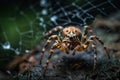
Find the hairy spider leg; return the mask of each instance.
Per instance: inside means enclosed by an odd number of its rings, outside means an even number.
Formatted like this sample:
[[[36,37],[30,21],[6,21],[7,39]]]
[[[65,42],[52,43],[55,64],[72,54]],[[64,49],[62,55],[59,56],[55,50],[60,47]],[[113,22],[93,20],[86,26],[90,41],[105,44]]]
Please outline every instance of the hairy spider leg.
[[[54,43],[50,50],[50,53],[47,59],[46,64],[42,72],[43,77],[44,76],[47,69],[48,65],[50,61],[50,59],[53,53],[55,48],[57,48],[57,43]]]
[[[47,59],[46,64],[42,73],[43,77],[44,76],[49,64],[50,60],[51,57],[55,49],[58,48],[60,50],[65,50],[68,55],[68,51],[67,47],[59,43],[54,43],[50,50],[50,53]]]
[[[94,35],[93,31],[92,31],[91,27],[87,26],[84,26],[84,29],[81,41],[83,44],[85,42],[87,37],[88,33],[90,33],[90,35]]]
[[[104,45],[103,41],[101,40],[99,40],[101,39],[96,36],[90,36],[92,40],[96,39],[96,40],[100,42],[104,48],[105,52],[107,55],[110,60],[110,56],[108,50]],[[96,67],[97,56],[96,45],[93,41],[92,48],[94,49],[94,65],[93,69],[97,68]]]
[[[89,45],[92,44],[92,48],[94,51],[94,64],[93,69],[97,68],[96,67],[97,55],[96,48],[96,44],[93,39],[94,39],[92,35],[82,46],[78,45],[79,46],[75,47],[72,54],[75,55],[75,52],[78,51],[83,51],[88,48]]]
[[[97,57],[96,45],[97,44],[93,42],[92,44],[92,48],[94,53],[93,57],[94,55],[94,59],[93,63],[94,65],[93,66],[93,70],[95,70],[96,69]]]
[[[104,49],[106,54],[107,54],[107,55],[110,60],[110,57],[108,49],[104,46],[104,42],[99,38],[96,36],[94,36],[95,39],[101,43]]]
[[[56,41],[60,42],[57,35],[53,35],[51,36],[50,36],[46,43],[45,44],[45,45],[42,50],[40,54],[40,64],[42,64],[42,61],[44,53],[46,48],[52,40],[56,40]]]
[[[108,49],[104,46],[104,42],[99,38],[97,36],[96,37],[91,28],[92,27],[86,26],[84,26],[85,30],[84,28],[84,33],[82,37],[81,42],[84,43],[86,41],[87,35],[89,32],[91,36],[95,36],[94,38],[101,43],[104,48],[105,52],[110,60],[110,57]]]
[[[107,55],[110,60],[109,50],[108,52],[108,50],[104,45],[104,44],[102,40],[99,40],[101,39],[96,36],[91,36],[91,39],[94,40],[95,39],[101,43],[104,48],[105,52]],[[97,59],[96,61],[97,57],[96,59],[97,55],[96,48],[96,44],[94,42],[92,46],[94,50],[94,70],[96,67],[96,63]]]
[[[73,50],[72,56],[73,55],[75,55],[75,52],[78,51],[82,51],[88,48],[89,44],[94,42],[93,41],[92,37],[91,36],[86,42],[81,45],[76,46]]]

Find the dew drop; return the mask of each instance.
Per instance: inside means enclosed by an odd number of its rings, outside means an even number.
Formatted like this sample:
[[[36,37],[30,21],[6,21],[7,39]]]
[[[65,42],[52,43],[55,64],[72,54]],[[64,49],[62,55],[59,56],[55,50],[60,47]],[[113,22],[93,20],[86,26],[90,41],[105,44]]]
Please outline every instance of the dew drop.
[[[49,19],[54,22],[55,20],[56,22],[57,17],[58,16],[53,16]]]
[[[11,47],[10,43],[8,42],[6,42],[2,45],[3,49],[10,49]]]

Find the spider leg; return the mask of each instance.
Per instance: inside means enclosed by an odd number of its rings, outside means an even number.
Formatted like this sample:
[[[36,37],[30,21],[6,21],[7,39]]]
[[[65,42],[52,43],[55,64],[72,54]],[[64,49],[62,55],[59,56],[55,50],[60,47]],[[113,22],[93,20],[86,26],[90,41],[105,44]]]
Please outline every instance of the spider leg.
[[[57,43],[54,43],[50,50],[50,53],[47,59],[46,64],[43,70],[42,75],[44,76],[49,64],[50,60],[51,57],[53,53],[55,48],[57,48],[58,43],[57,45]]]
[[[97,36],[93,36],[93,38],[100,42],[104,48],[105,52],[107,55],[110,60],[110,57],[108,49],[104,46],[104,42],[99,38]]]
[[[59,50],[65,50],[66,54],[69,54],[69,50],[68,50],[67,46],[66,46],[62,44],[58,44],[57,47]]]
[[[78,51],[82,51],[88,48],[88,47],[92,40],[90,38],[89,40],[85,42],[82,46],[80,45],[76,46],[73,50],[72,56],[73,55],[75,55],[75,52]]]
[[[50,36],[42,50],[40,54],[40,65],[42,63],[42,59],[46,48],[52,40],[57,40],[55,41],[60,42],[57,35],[53,35],[51,36]]]
[[[95,35],[92,30],[91,27],[87,26],[84,26],[85,30],[84,28],[84,33],[82,37],[81,42],[84,43],[86,41],[87,35],[89,32],[91,36],[95,36],[93,38],[97,40],[102,44],[107,55],[110,60],[109,50],[108,52],[108,50],[104,45],[103,41],[101,40],[96,36]]]
[[[94,52],[94,64],[93,69],[97,68],[96,67],[97,56],[96,45],[96,43],[92,40],[94,39],[92,35],[82,46],[78,45],[79,46],[75,47],[72,54],[75,55],[75,52],[78,51],[82,51],[88,48],[89,45],[92,44],[92,48]]]
[[[54,32],[56,32],[63,29],[63,27],[62,26],[58,26],[54,28],[50,30],[50,31],[43,35],[43,37],[45,37],[53,33]]]
[[[93,31],[92,31],[91,27],[87,26],[84,26],[84,32],[82,36],[81,42],[84,43],[86,40],[88,32],[92,35],[94,35]]]
[[[94,63],[93,70],[95,70],[96,66],[97,59],[97,55],[96,46],[96,42],[95,44],[93,41],[92,46],[94,53]]]
[[[42,73],[43,77],[44,76],[49,64],[50,60],[51,57],[54,51],[54,49],[58,48],[60,50],[65,50],[68,55],[69,53],[67,47],[62,45],[63,44],[58,43],[54,43],[50,50],[50,53],[47,59],[46,64]]]

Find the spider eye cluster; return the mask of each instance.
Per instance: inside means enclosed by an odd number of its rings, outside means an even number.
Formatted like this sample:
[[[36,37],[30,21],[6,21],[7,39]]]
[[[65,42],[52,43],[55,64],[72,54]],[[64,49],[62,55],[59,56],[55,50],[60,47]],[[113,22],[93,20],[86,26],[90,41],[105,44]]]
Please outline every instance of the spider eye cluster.
[[[66,29],[65,32],[70,32],[71,31],[75,33],[80,31],[76,30],[78,29],[73,30],[75,29],[72,30]]]
[[[81,30],[78,28],[74,26],[69,26],[63,29],[63,34],[67,36],[77,36],[81,35]]]

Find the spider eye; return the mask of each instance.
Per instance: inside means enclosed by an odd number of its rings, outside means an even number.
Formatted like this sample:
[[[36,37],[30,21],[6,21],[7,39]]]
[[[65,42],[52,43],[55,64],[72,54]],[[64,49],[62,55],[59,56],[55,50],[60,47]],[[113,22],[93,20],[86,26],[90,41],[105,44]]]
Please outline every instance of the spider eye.
[[[74,31],[77,32],[77,30]]]
[[[68,30],[65,31],[68,32]]]

